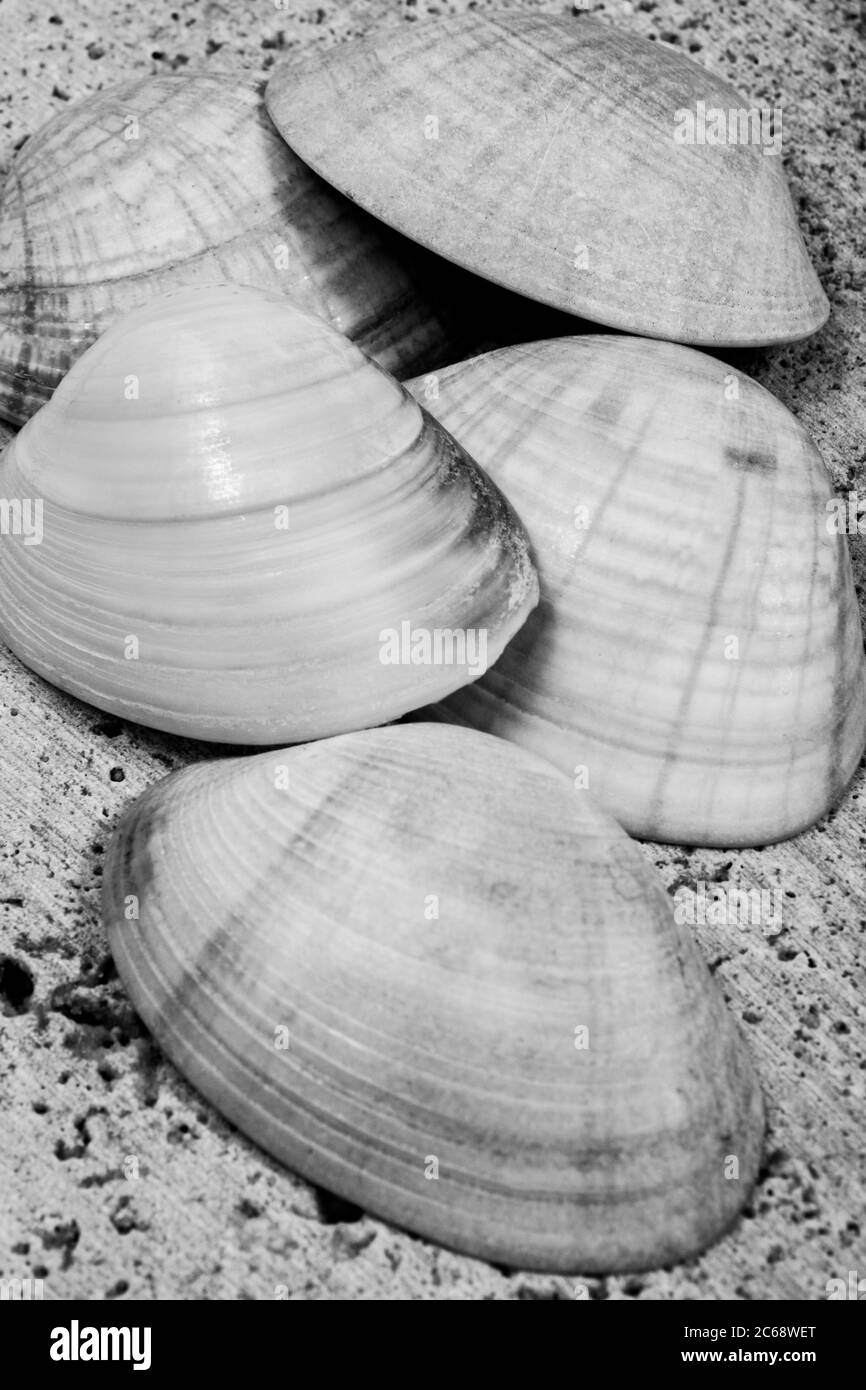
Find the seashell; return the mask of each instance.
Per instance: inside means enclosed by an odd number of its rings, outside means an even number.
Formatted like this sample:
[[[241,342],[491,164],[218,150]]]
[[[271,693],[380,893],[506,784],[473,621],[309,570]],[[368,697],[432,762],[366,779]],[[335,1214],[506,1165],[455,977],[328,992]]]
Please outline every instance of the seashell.
[[[72,367],[49,402],[20,432],[0,462],[0,496],[40,500],[43,543],[11,535],[0,544],[0,636],[25,663],[58,686],[111,713],[171,732],[209,739],[262,744],[314,738],[386,721],[451,691],[494,659],[537,601],[537,584],[522,526],[497,490],[409,394],[344,336],[281,296],[241,286],[192,289],[157,299],[120,320]],[[429,651],[400,648],[404,628],[412,640],[426,632]],[[437,650],[431,643],[438,632],[456,635]]]
[[[126,82],[78,102],[32,135],[13,163],[0,209],[0,414],[20,424],[45,401],[74,360],[120,315],[160,294],[193,285],[233,282],[286,293],[304,308],[320,313],[390,370],[411,375],[454,356],[455,329],[447,305],[448,286],[431,281],[430,257],[359,210],[320,180],[288,149],[268,119],[257,84],[244,75],[179,74]],[[465,340],[457,355],[475,349]]]
[[[507,348],[440,371],[428,406],[505,492],[527,526],[541,582],[542,603],[493,669],[478,682],[448,700],[441,713],[521,743],[587,783],[601,803],[634,835],[699,845],[743,846],[780,840],[807,827],[836,802],[859,763],[866,732],[863,642],[847,544],[831,525],[832,483],[814,444],[793,416],[763,388],[720,362],[686,348],[625,337],[597,335]]]
[[[501,13],[470,15],[387,29],[314,54],[289,58],[274,70],[265,94],[272,120],[301,158],[342,192],[390,225],[456,263],[537,300],[626,331],[706,345],[753,345],[798,340],[823,325],[830,309],[803,244],[775,138],[734,87],[676,52],[588,18]],[[706,143],[709,113],[724,112],[723,130],[713,113],[712,139],[725,135],[725,145]],[[745,135],[762,143],[735,143]]]
[[[728,1228],[756,1179],[763,1127],[761,1098],[749,1058],[687,928],[675,924],[672,907],[636,847],[604,813],[549,766],[514,746],[459,727],[417,724],[380,729],[285,751],[194,766],[162,780],[129,808],[110,846],[104,877],[103,915],[114,959],[138,1012],[180,1071],[236,1125],[289,1167],[381,1217],[468,1253],[523,1267],[604,1272],[653,1266],[693,1255]]]

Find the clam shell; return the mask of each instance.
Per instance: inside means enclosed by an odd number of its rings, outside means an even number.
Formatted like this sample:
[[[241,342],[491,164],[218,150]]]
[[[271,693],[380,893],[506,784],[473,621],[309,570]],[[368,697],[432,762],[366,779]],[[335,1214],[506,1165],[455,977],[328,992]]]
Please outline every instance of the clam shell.
[[[0,461],[0,496],[38,500],[43,511],[41,544],[22,534],[5,536],[0,547],[0,635],[25,663],[60,687],[112,713],[170,732],[239,743],[289,743],[383,722],[447,693],[478,672],[478,657],[493,661],[538,599],[524,530],[500,493],[402,387],[343,336],[284,297],[234,285],[190,290],[158,299],[120,320],[74,365],[49,402],[21,431]],[[404,627],[429,638],[426,665],[401,638]],[[433,645],[436,631],[464,634],[460,641]]]
[[[542,603],[501,659],[480,681],[449,699],[441,713],[521,743],[586,783],[605,807],[634,835],[691,844],[734,846],[766,843],[794,834],[820,817],[839,797],[862,756],[866,726],[863,641],[846,540],[830,527],[831,480],[813,443],[794,417],[762,387],[718,361],[684,347],[597,334],[504,349],[437,373],[435,393],[421,382],[409,385],[501,487],[527,526],[541,581]]]
[[[476,348],[466,339],[456,351],[445,286],[430,283],[429,257],[358,209],[320,180],[288,149],[269,121],[256,83],[231,74],[179,74],[126,82],[78,102],[32,135],[13,163],[0,207],[0,414],[20,424],[46,400],[73,361],[121,314],[160,294],[192,285],[232,282],[285,293],[344,332],[390,370],[408,375]]]
[[[751,345],[798,340],[818,330],[830,310],[803,244],[778,152],[771,145],[676,143],[690,111],[699,137],[699,102],[712,111],[749,111],[748,103],[731,85],[673,51],[590,19],[503,13],[470,15],[387,29],[315,54],[289,58],[274,70],[266,91],[268,110],[287,141],[322,176],[377,217],[461,265],[541,301],[620,329],[699,344]]]
[[[670,900],[652,877],[639,850],[601,810],[547,765],[520,749],[468,730],[432,725],[406,725],[184,770],[154,786],[128,810],[110,846],[105,873],[104,918],[113,955],[135,1006],[173,1062],[231,1121],[291,1168],[381,1217],[469,1253],[514,1265],[559,1270],[607,1271],[648,1267],[692,1255],[726,1229],[749,1194],[758,1169],[763,1125],[760,1093],[746,1052],[688,930],[675,924]]]

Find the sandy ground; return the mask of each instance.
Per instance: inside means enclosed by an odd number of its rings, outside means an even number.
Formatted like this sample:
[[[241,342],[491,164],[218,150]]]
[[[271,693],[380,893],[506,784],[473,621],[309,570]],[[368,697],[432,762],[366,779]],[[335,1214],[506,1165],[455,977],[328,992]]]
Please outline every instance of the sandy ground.
[[[507,1272],[443,1251],[384,1225],[283,1171],[231,1129],[189,1089],[149,1041],[114,973],[99,922],[100,877],[107,840],[124,803],[166,772],[214,751],[117,722],[57,692],[0,651],[0,1107],[0,1278],[43,1278],[46,1298],[288,1298],[568,1299],[579,1280]],[[785,846],[746,852],[690,852],[649,844],[644,851],[670,891],[700,882],[780,889],[784,905],[779,932],[698,926],[699,941],[757,1059],[771,1119],[765,1165],[753,1201],[734,1231],[701,1259],[649,1275],[584,1281],[593,1299],[823,1299],[828,1279],[866,1272],[864,1237],[864,1003],[862,953],[866,915],[862,767],[843,805],[815,829]],[[749,354],[742,364],[791,408],[814,435],[841,492],[866,486],[864,378],[866,22],[852,0],[719,0],[583,6],[654,40],[671,44],[729,78],[754,102],[784,107],[787,170],[811,253],[832,303],[832,319],[819,336],[799,346]],[[66,102],[133,74],[239,66],[265,74],[286,48],[336,41],[380,23],[422,22],[426,15],[486,6],[367,0],[317,6],[153,0],[146,4],[0,0],[0,163]],[[861,602],[866,591],[866,539],[851,541]],[[510,6],[568,13],[567,4]]]

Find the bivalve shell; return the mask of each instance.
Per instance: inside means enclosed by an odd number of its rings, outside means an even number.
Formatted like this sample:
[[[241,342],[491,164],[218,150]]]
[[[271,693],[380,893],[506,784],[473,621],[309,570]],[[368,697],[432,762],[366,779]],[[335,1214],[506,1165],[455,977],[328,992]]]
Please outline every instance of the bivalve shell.
[[[691,1256],[727,1229],[752,1189],[759,1166],[763,1123],[759,1090],[747,1053],[687,928],[675,924],[671,901],[652,877],[640,851],[593,802],[550,767],[522,750],[472,731],[436,725],[405,725],[183,770],[153,787],[128,810],[110,847],[105,873],[104,918],[114,959],[138,1012],[176,1065],[233,1123],[296,1171],[371,1212],[455,1248],[511,1265],[588,1272],[644,1268]]]
[[[39,509],[38,533],[5,535],[0,543],[0,635],[22,660],[53,683],[111,713],[177,734],[240,743],[292,742],[382,723],[451,691],[495,660],[537,600],[537,582],[522,527],[500,493],[402,387],[341,334],[281,296],[227,285],[186,291],[155,300],[116,323],[72,368],[49,403],[26,424],[0,461],[0,494]]]
[[[858,765],[866,736],[866,684],[862,635],[847,543],[835,522],[832,482],[814,444],[793,416],[756,382],[707,356],[675,345],[597,334],[503,349],[437,373],[435,395],[420,381],[412,388],[502,488],[526,524],[541,578],[542,602],[513,644],[481,680],[449,699],[441,714],[522,743],[588,785],[604,806],[634,835],[691,844],[732,846],[768,843],[805,829],[837,801]]]
[[[20,424],[45,402],[73,361],[124,312],[185,286],[232,282],[288,294],[303,307],[321,314],[395,374],[412,374],[478,348],[452,331],[449,287],[431,276],[430,257],[351,204],[309,170],[285,145],[268,118],[257,84],[248,77],[228,74],[169,74],[128,82],[93,95],[55,117],[29,139],[12,164],[0,206],[0,414]]]
[[[273,121],[300,157],[361,206],[422,244],[481,275],[548,304],[626,331],[699,344],[756,345],[800,339],[818,330],[830,310],[804,246],[782,168],[780,112],[751,106],[730,84],[674,51],[586,17],[501,13],[470,15],[390,28],[310,55],[291,56],[274,70],[265,96]]]

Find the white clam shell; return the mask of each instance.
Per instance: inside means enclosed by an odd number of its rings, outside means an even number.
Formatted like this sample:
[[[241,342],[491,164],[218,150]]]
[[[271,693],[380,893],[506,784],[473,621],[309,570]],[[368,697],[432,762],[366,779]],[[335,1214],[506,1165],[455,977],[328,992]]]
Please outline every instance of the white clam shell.
[[[514,746],[459,727],[418,724],[368,731],[298,748],[191,767],[154,786],[128,810],[109,849],[104,880],[104,917],[114,958],[139,1013],[181,1071],[239,1128],[304,1176],[383,1217],[450,1246],[508,1264],[560,1270],[608,1271],[649,1267],[692,1255],[730,1226],[758,1171],[763,1123],[760,1095],[748,1056],[687,928],[675,925],[671,902],[652,877],[639,850],[604,813],[551,767]]]
[[[175,733],[238,743],[288,743],[385,722],[446,693],[479,673],[478,659],[493,661],[537,601],[537,584],[522,526],[495,487],[410,395],[341,334],[281,296],[225,285],[164,296],[120,320],[73,366],[50,401],[21,431],[0,461],[0,495],[39,500],[43,507],[41,542],[10,534],[0,546],[0,635],[22,660],[53,683],[111,713]],[[427,660],[416,660],[401,635],[429,634]],[[436,633],[458,636],[437,650]]]
[[[653,839],[722,846],[762,844],[793,835],[819,818],[839,799],[858,764],[866,738],[866,662],[847,540],[835,527],[833,483],[814,444],[790,412],[748,377],[701,353],[668,344],[605,334],[508,347],[438,372],[435,396],[419,381],[408,384],[502,488],[527,526],[541,580],[542,603],[499,661],[481,680],[449,699],[441,714],[517,741],[580,779],[631,833]]]
[[[830,311],[797,225],[769,109],[749,102],[733,86],[681,54],[590,17],[480,12],[384,29],[326,51],[288,56],[273,72],[265,94],[270,115],[292,148],[334,186],[385,222],[475,273],[560,309],[627,331],[696,344],[756,345],[800,339],[820,329]],[[706,139],[707,112],[723,113],[723,141],[712,116],[712,139]]]
[[[431,257],[372,218],[317,177],[286,145],[269,122],[258,84],[246,74],[184,73],[139,79],[111,87],[70,106],[32,135],[12,163],[0,204],[0,415],[22,424],[47,399],[72,362],[120,315],[162,294],[189,286],[231,282],[287,294],[303,307],[322,315],[397,375],[416,373],[477,345],[460,337],[455,320],[456,289]]]

